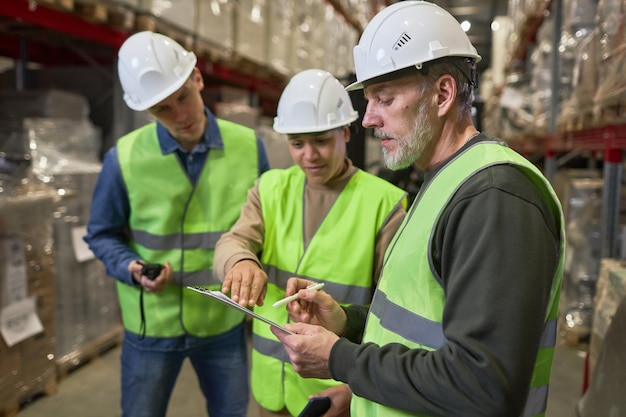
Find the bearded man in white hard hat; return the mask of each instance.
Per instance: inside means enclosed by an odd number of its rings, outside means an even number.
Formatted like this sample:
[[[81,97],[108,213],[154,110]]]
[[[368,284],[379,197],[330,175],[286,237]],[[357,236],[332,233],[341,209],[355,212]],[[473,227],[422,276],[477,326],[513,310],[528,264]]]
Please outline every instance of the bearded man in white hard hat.
[[[214,247],[219,236],[234,224],[249,189],[260,174],[269,168],[263,146],[252,129],[216,118],[204,105],[201,94],[204,85],[195,55],[170,38],[157,33],[139,32],[128,38],[118,52],[118,71],[126,103],[132,110],[149,112],[156,120],[125,135],[104,155],[103,166],[93,196],[86,240],[95,254],[105,265],[109,275],[116,279],[124,329],[121,363],[121,404],[123,417],[164,417],[172,391],[184,360],[189,358],[197,374],[201,390],[206,398],[207,413],[212,417],[246,416],[248,404],[248,372],[244,314],[185,288],[189,285],[220,289],[222,284],[212,275]]]
[[[249,194],[240,218],[230,231],[222,236],[216,247],[215,272],[225,277],[223,290],[242,305],[253,306],[257,313],[279,323],[287,322],[287,312],[284,306],[273,307],[274,303],[283,298],[287,279],[292,276],[306,277],[325,284],[324,289],[342,303],[368,304],[371,299],[386,248],[404,216],[407,202],[406,192],[384,180],[355,167],[347,156],[347,144],[351,137],[350,126],[358,117],[348,94],[338,80],[325,70],[308,69],[293,76],[281,95],[274,124],[274,130],[287,136],[288,147],[295,165],[287,169],[273,169],[263,174]],[[263,321],[253,320],[251,387],[261,416],[298,415],[306,404],[309,396],[326,396],[331,398],[331,409],[328,415],[348,415],[351,394],[347,386],[331,380],[304,379],[294,371],[282,346]],[[251,293],[255,288],[267,286],[262,305]]]
[[[367,26],[354,51],[357,80],[349,89],[363,89],[367,104],[362,125],[372,129],[383,147],[386,166],[396,170],[414,163],[427,172],[422,187],[385,256],[385,262],[371,306],[341,306],[323,291],[304,290],[311,280],[295,278],[288,281],[286,295],[297,294],[300,298],[289,305],[290,318],[301,323],[284,325],[296,335],[272,330],[283,343],[296,371],[307,377],[330,377],[348,384],[353,392],[351,411],[352,416],[545,416],[552,359],[556,340],[558,303],[563,269],[565,239],[561,206],[551,186],[537,167],[495,138],[479,132],[473,125],[471,109],[479,56],[454,17],[440,7],[424,1],[402,1],[382,9]]]

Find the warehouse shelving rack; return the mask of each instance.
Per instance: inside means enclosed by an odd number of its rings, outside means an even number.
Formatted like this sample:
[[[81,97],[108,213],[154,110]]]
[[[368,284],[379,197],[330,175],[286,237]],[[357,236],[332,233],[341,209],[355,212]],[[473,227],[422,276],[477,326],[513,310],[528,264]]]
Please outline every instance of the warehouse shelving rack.
[[[601,126],[589,128],[576,131],[557,133],[546,138],[545,143],[546,160],[554,161],[558,153],[584,150],[603,154],[603,176],[604,180],[603,193],[601,231],[601,257],[620,258],[619,251],[619,238],[618,233],[620,205],[620,194],[622,185],[623,155],[626,145],[626,124],[610,124]]]
[[[50,4],[31,0],[1,0],[0,5],[0,55],[22,61],[26,60],[49,66],[74,64],[112,66],[115,60],[116,51],[132,32],[130,28],[119,28],[93,21],[64,9],[61,3]],[[198,53],[199,57],[198,66],[208,80],[247,89],[258,97],[259,104],[264,114],[274,115],[278,99],[286,81],[284,76],[264,66],[242,65],[235,57],[228,61],[217,61]],[[205,50],[190,33],[175,27],[172,33],[174,38],[188,47]],[[191,46],[187,40],[191,38]]]
[[[552,109],[551,124],[548,134],[541,138],[524,138],[515,142],[514,147],[524,154],[540,152],[545,156],[544,172],[551,181],[558,166],[558,155],[588,151],[590,155],[603,155],[603,177],[604,181],[601,226],[601,256],[619,258],[619,237],[618,233],[620,205],[620,194],[622,185],[623,155],[626,148],[626,124],[609,124],[569,131],[557,131],[556,126],[559,104],[559,94],[552,94]],[[528,18],[524,25],[510,62],[509,69],[524,62],[532,45],[535,41],[536,34],[547,13],[553,13],[555,30],[554,39],[560,39],[560,29],[562,20],[563,0],[549,0],[542,4],[541,13]],[[553,91],[557,91],[559,87],[558,48],[554,48],[553,67]]]

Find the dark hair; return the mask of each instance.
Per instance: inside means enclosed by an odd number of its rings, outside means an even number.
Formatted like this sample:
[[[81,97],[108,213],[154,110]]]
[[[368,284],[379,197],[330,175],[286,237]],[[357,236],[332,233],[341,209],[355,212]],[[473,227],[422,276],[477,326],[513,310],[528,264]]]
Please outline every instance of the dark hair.
[[[476,76],[476,65],[474,60],[470,58],[460,57],[447,57],[425,63],[420,72],[426,77],[428,86],[433,83],[442,76],[448,74],[452,76],[455,80],[457,88],[457,99],[462,114],[471,114],[472,105],[474,100],[474,89],[477,85]]]

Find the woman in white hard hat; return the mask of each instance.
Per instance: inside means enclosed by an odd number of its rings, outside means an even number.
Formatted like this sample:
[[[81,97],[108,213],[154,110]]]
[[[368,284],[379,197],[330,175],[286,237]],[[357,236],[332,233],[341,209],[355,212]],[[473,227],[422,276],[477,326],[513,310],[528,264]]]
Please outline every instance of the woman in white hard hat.
[[[225,277],[223,292],[231,292],[232,298],[243,305],[254,306],[256,312],[279,323],[288,322],[285,306],[274,308],[273,304],[284,296],[287,277],[301,276],[325,283],[324,289],[343,303],[369,303],[388,243],[404,217],[407,199],[405,191],[352,165],[346,154],[346,145],[350,139],[350,125],[358,116],[344,87],[328,72],[311,68],[294,75],[280,97],[274,128],[277,132],[286,134],[290,153],[296,164],[292,168],[270,170],[261,177],[251,191],[240,218],[230,231],[222,236],[216,247],[215,271]],[[267,324],[254,319],[251,379],[252,394],[261,407],[261,415],[298,415],[311,395],[331,396],[331,410],[328,415],[347,415],[350,393],[346,386],[330,380],[305,380],[295,373],[280,343],[272,334]],[[249,293],[251,288],[264,287],[267,279],[267,287],[262,306]]]
[[[93,197],[86,241],[97,257],[105,264],[108,274],[116,279],[124,329],[121,363],[121,404],[123,417],[164,417],[172,391],[184,360],[189,358],[196,372],[211,417],[246,417],[248,405],[248,372],[244,314],[184,288],[188,285],[202,285],[216,290],[222,287],[212,274],[214,243],[237,219],[248,190],[260,174],[269,168],[262,143],[251,129],[216,118],[204,105],[201,94],[204,84],[193,54],[168,37],[153,32],[139,32],[128,38],[118,52],[118,71],[127,105],[137,111],[147,110],[156,120],[120,138],[115,146],[106,153]]]
[[[475,62],[480,58],[457,22],[445,9],[424,1],[403,1],[384,8],[370,21],[354,51],[357,82],[348,88],[363,88],[367,104],[362,125],[373,129],[383,148],[386,165],[397,170],[414,163],[426,171],[423,186],[385,256],[385,263],[371,305],[342,307],[324,292],[300,291],[312,281],[295,278],[288,282],[286,295],[298,293],[300,300],[289,304],[290,318],[303,322],[284,325],[296,335],[275,331],[300,375],[331,378],[348,383],[354,394],[351,404],[352,416],[545,416],[551,365],[556,337],[556,322],[564,256],[564,229],[560,203],[548,181],[534,165],[495,138],[479,133],[472,124],[471,105],[475,83]]]

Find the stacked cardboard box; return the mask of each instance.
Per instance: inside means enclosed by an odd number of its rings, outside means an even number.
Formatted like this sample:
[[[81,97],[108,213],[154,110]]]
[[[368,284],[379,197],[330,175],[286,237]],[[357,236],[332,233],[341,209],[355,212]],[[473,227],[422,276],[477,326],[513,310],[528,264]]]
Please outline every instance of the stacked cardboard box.
[[[31,187],[20,184],[9,194],[4,181],[3,191],[0,195],[0,288],[2,337],[0,341],[0,410],[16,408],[20,401],[40,393],[53,393],[56,389],[55,346],[55,317],[56,304],[54,259],[52,251],[52,220],[50,215],[56,196],[52,189],[41,187]]]

